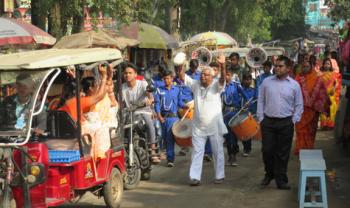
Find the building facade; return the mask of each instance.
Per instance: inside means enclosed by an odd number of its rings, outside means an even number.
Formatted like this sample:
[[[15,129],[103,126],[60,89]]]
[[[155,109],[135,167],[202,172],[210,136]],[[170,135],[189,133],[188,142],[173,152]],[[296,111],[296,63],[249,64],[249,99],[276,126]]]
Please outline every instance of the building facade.
[[[305,20],[306,24],[311,26],[311,28],[316,29],[332,29],[335,23],[331,20],[331,18],[327,16],[330,10],[330,8],[326,5],[325,4],[325,0],[304,0],[304,5],[306,13]]]

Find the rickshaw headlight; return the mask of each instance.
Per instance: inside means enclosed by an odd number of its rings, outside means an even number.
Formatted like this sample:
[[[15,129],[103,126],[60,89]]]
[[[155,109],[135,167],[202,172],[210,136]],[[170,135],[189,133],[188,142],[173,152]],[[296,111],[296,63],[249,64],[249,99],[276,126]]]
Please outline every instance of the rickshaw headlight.
[[[38,176],[40,173],[40,167],[36,165],[32,166],[31,165],[30,172],[31,174],[35,176]]]

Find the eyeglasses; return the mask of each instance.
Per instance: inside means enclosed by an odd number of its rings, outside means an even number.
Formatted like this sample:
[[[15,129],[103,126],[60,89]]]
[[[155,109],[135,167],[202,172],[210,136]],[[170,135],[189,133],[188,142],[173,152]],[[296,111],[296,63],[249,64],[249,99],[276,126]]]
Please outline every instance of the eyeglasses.
[[[278,66],[280,68],[286,66],[284,65],[275,65],[276,69]]]

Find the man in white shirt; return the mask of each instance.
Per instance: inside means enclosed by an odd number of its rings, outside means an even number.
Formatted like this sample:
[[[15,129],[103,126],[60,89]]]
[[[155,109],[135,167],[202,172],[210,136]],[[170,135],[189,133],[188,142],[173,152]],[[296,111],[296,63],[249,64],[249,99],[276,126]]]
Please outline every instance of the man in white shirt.
[[[214,81],[214,70],[210,67],[202,67],[200,80],[194,80],[185,74],[183,66],[175,69],[178,70],[179,78],[184,81],[185,85],[190,87],[193,93],[194,101],[194,107],[195,111],[193,120],[192,133],[192,142],[193,146],[191,166],[189,175],[190,177],[190,186],[198,186],[200,184],[205,146],[207,139],[209,139],[212,147],[215,171],[215,184],[223,183],[225,175],[224,170],[224,155],[223,144],[224,140],[223,135],[227,133],[227,129],[224,123],[222,114],[220,93],[224,90],[226,69],[225,68],[225,56],[221,55],[217,60],[218,64],[221,69],[221,75],[219,79]],[[182,53],[178,53],[174,59],[175,62],[179,56],[185,59],[185,55]]]
[[[159,164],[160,160],[156,154],[156,138],[155,129],[152,117],[152,111],[151,106],[154,100],[152,93],[147,91],[147,87],[148,85],[146,81],[142,80],[137,80],[136,78],[137,76],[136,67],[129,63],[128,63],[124,70],[123,74],[125,82],[122,86],[122,94],[123,100],[128,108],[133,105],[145,104],[145,107],[136,110],[134,115],[138,114],[142,116],[146,123],[147,129],[147,134],[149,137],[149,141],[147,141],[151,144],[152,162],[155,164]]]

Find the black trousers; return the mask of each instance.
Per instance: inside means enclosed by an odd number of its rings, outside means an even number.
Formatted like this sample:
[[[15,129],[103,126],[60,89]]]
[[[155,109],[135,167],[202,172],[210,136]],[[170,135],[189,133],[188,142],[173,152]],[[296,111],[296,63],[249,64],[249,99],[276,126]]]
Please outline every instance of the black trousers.
[[[266,175],[267,177],[274,178],[278,186],[279,185],[288,183],[287,169],[292,143],[294,131],[294,125],[291,117],[283,118],[270,118],[265,116],[263,121],[261,122],[262,138],[262,147],[263,159],[265,167]]]

